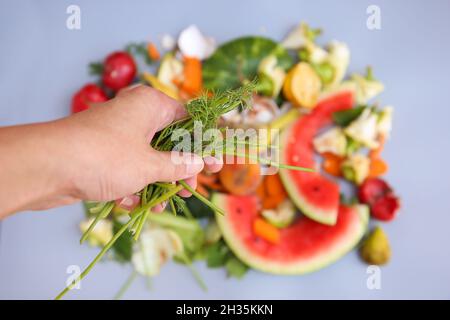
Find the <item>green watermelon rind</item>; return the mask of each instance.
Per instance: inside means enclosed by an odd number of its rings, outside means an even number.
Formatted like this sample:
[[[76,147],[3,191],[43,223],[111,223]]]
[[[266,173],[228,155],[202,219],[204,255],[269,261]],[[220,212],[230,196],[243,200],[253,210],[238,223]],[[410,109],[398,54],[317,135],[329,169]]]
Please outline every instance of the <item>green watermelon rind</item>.
[[[308,217],[315,221],[328,225],[335,225],[337,218],[337,208],[330,210],[324,210],[310,203],[307,199],[298,189],[294,180],[291,176],[291,170],[280,170],[280,176],[284,186],[290,198],[299,209]],[[294,122],[281,133],[280,142],[280,163],[288,163],[285,157],[286,146],[288,145],[287,140],[291,135],[292,130],[296,124],[296,122]]]
[[[324,253],[308,262],[303,261],[289,262],[280,262],[267,260],[260,256],[255,255],[244,246],[243,247],[242,242],[236,241],[232,228],[228,227],[226,217],[216,213],[216,220],[221,230],[226,243],[237,257],[253,269],[268,273],[280,275],[301,275],[317,271],[337,261],[357,246],[366,233],[369,219],[369,208],[365,205],[356,205],[352,207],[357,211],[359,221],[356,227],[347,237],[340,241],[342,245],[336,245],[337,249],[331,252]],[[215,193],[212,198],[213,203],[214,203],[222,208],[226,208],[226,195]]]

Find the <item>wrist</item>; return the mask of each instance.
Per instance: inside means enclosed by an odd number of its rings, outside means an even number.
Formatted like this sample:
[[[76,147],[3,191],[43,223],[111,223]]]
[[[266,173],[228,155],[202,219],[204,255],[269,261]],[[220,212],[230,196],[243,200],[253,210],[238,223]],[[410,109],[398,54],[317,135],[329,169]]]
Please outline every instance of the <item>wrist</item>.
[[[62,133],[57,122],[44,123],[4,128],[0,129],[0,151],[2,155],[0,162],[0,168],[8,168],[0,172],[1,183],[0,188],[0,217],[10,214],[17,211],[49,208],[59,204],[68,203],[72,196],[71,186],[64,169],[64,156],[60,138]]]

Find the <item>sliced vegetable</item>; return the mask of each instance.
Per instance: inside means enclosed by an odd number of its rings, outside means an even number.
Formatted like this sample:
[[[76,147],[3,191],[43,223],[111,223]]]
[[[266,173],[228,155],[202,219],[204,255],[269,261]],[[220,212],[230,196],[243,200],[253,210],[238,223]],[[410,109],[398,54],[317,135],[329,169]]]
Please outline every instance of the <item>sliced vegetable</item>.
[[[254,221],[253,228],[253,230],[256,235],[265,240],[273,244],[275,244],[279,243],[280,239],[280,232],[278,228],[267,222],[264,219],[258,218]]]
[[[285,93],[286,96],[292,95],[292,101],[295,105],[300,106],[307,108],[313,108],[317,103],[321,87],[321,82],[319,77],[312,67],[308,64],[304,62],[301,62],[295,66],[289,73],[292,73],[292,75],[289,79],[289,83],[285,85],[289,86],[288,93]]]
[[[378,118],[376,114],[369,108],[365,108],[357,119],[351,122],[344,130],[345,134],[346,134],[354,140],[359,142],[363,144],[367,147],[371,149],[377,148],[379,146],[377,130],[377,126]]]
[[[341,169],[342,163],[345,159],[341,157],[329,152],[323,154],[324,159],[322,165],[323,170],[327,173],[334,176],[338,177],[341,176]]]
[[[307,41],[314,41],[317,36],[321,34],[322,30],[320,29],[313,29],[309,27],[306,23],[302,22],[288,33],[288,34],[280,44],[287,49],[299,49],[303,47]]]
[[[144,72],[142,76],[144,80],[148,83],[154,88],[162,92],[168,96],[174,99],[179,100],[179,95],[177,91],[159,81],[158,78],[151,74],[147,72]]]
[[[156,61],[160,59],[160,54],[155,44],[150,42],[147,46],[147,53],[150,58],[154,61]]]
[[[278,60],[275,55],[270,55],[265,58],[261,60],[258,68],[258,72],[260,79],[265,79],[271,84],[265,88],[262,93],[267,96],[274,97],[278,96],[283,84],[286,74],[283,68],[277,66]]]
[[[235,195],[247,195],[253,193],[257,188],[261,181],[260,168],[259,164],[242,164],[234,163],[232,164],[224,164],[223,169],[219,173],[220,182],[227,191],[228,192]]]
[[[328,53],[327,61],[333,68],[333,79],[328,83],[332,86],[338,85],[341,82],[345,75],[350,61],[350,51],[348,47],[345,43],[336,41],[332,41],[328,48],[329,55]]]
[[[378,120],[377,127],[378,134],[379,136],[384,138],[388,138],[392,129],[393,108],[391,106],[387,106],[380,112]]]
[[[388,172],[388,165],[383,159],[379,158],[375,158],[370,160],[370,168],[368,177],[373,178],[380,176]]]
[[[361,154],[355,154],[346,159],[342,164],[342,168],[341,168],[343,176],[348,180],[356,183],[357,184],[361,184],[367,177],[369,173],[370,162],[369,158]]]
[[[275,209],[268,209],[262,210],[261,214],[269,223],[278,228],[284,228],[289,226],[294,220],[296,213],[295,208],[293,204],[290,200],[285,200],[279,204]]]
[[[157,75],[158,80],[163,84],[170,88],[174,91],[178,91],[178,87],[175,84],[176,80],[180,82],[178,83],[182,83],[183,67],[183,63],[175,57],[174,53],[167,53],[163,58],[159,67]]]
[[[202,81],[202,68],[201,61],[197,58],[184,56],[184,68],[183,73],[184,75],[182,84],[180,89],[184,92],[193,97],[200,94],[203,86]]]
[[[345,135],[342,129],[335,127],[326,131],[318,136],[314,138],[313,143],[315,150],[319,153],[332,153],[338,156],[344,156],[346,153],[347,144],[347,140]]]

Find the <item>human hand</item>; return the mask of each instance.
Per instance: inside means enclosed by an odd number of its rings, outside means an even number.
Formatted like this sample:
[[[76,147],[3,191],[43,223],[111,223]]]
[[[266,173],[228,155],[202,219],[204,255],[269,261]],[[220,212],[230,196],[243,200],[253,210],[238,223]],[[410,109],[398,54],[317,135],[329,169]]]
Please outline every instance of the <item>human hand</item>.
[[[183,105],[154,89],[144,86],[138,86],[122,90],[115,98],[103,103],[97,104],[88,110],[50,123],[39,125],[31,125],[27,131],[35,133],[27,137],[36,141],[29,146],[33,151],[33,163],[39,167],[40,173],[31,172],[29,176],[34,175],[46,182],[46,186],[40,185],[36,189],[51,189],[49,193],[40,192],[32,202],[23,203],[21,209],[42,209],[70,203],[80,200],[106,201],[125,198],[123,202],[129,205],[129,196],[140,190],[146,185],[157,181],[172,182],[185,179],[192,187],[196,188],[196,176],[204,167],[204,160],[193,153],[189,157],[182,155],[183,163],[177,165],[172,159],[171,152],[158,152],[150,147],[150,142],[154,134],[172,122],[187,116]],[[209,158],[207,168],[214,172],[220,170],[222,164]],[[190,195],[185,189],[179,193],[183,196]],[[51,179],[43,179],[42,175],[55,177]],[[161,206],[155,210],[161,211]]]

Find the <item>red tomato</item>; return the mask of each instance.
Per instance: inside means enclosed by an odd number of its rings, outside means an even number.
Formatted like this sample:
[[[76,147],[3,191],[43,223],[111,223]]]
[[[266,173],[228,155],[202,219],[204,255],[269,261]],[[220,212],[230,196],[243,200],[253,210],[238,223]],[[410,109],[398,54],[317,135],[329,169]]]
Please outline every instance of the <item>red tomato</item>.
[[[89,109],[89,103],[102,102],[109,100],[106,95],[100,87],[95,84],[90,83],[84,86],[73,96],[72,101],[72,113],[75,113]]]
[[[124,52],[114,52],[107,57],[104,63],[104,67],[103,74],[102,78],[104,85],[116,91],[129,85],[133,80],[136,74],[136,67],[135,63],[133,59],[128,53]]]
[[[400,201],[397,196],[395,196],[391,187],[383,180],[379,178],[370,178],[365,180],[363,184],[359,187],[358,194],[359,199],[361,202],[369,205],[371,210],[371,215],[378,220],[387,221],[393,220],[400,206]]]
[[[373,217],[379,220],[384,221],[390,221],[394,219],[400,207],[400,202],[398,198],[392,194],[388,194],[378,199],[371,207],[371,212]]]
[[[392,191],[389,185],[383,180],[379,178],[370,178],[365,180],[363,184],[359,187],[358,194],[359,200],[363,203],[369,204],[370,205],[374,203],[377,199]]]

